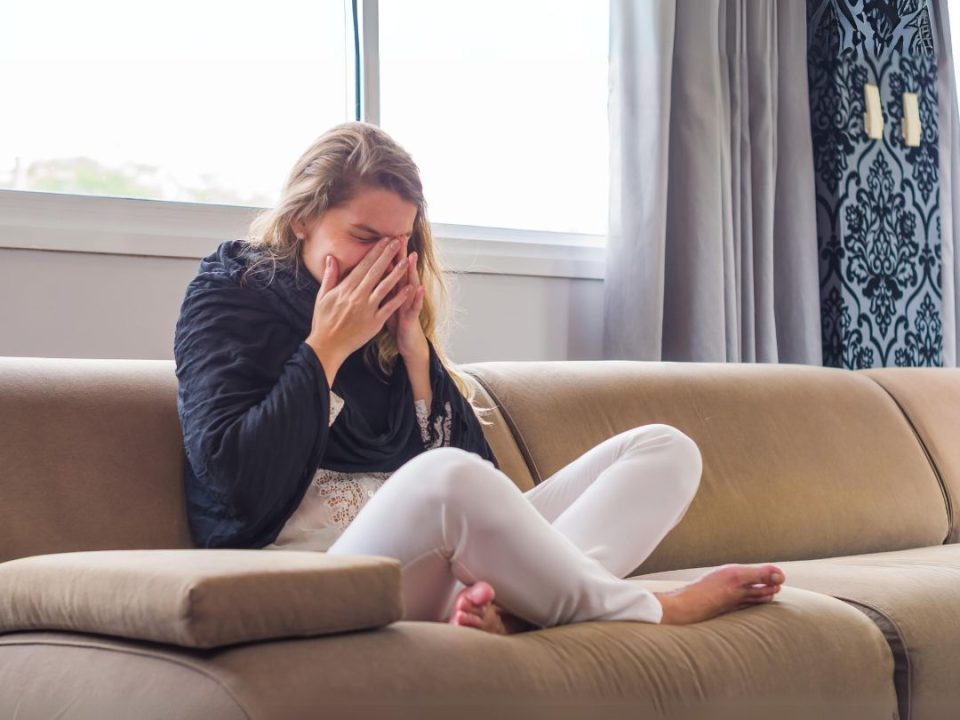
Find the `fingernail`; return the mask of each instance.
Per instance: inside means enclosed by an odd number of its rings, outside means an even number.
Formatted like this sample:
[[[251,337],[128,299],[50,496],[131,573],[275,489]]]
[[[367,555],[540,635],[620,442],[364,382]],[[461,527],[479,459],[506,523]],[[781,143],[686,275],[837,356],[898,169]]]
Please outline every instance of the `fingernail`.
[[[783,578],[781,574],[777,573],[773,573],[771,576],[771,580],[774,582],[781,582]]]

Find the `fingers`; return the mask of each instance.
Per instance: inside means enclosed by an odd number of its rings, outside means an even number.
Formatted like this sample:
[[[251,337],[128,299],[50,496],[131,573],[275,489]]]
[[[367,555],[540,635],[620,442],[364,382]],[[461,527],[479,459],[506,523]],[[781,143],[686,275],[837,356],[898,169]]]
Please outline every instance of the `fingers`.
[[[378,306],[381,302],[396,285],[406,274],[406,265],[402,263],[394,267],[388,275],[382,279],[382,280],[372,292],[370,296],[372,301]],[[398,288],[398,292],[403,288]]]
[[[332,255],[328,255],[325,261],[324,271],[321,281],[321,292],[327,292],[338,284],[339,270],[337,259]]]
[[[387,238],[380,241],[376,247],[365,255],[363,259],[358,263],[349,277],[357,276],[356,284],[350,286],[365,296],[369,296],[376,284],[380,281],[388,267],[393,256],[400,243],[395,239]]]
[[[417,318],[422,309],[425,290],[421,287],[415,292],[417,293],[411,295],[411,302],[413,306],[410,308],[410,312]]]
[[[422,295],[419,291],[422,286],[420,282],[416,264],[417,257],[417,253],[414,251],[403,260],[404,266],[408,268],[406,275],[406,281],[413,289],[408,300],[401,309],[401,312],[408,313],[414,310],[419,313],[420,308],[414,306],[422,299]]]
[[[407,286],[399,291],[396,295],[388,300],[381,306],[376,315],[379,322],[384,322],[408,299],[411,288]]]
[[[347,291],[351,291],[358,287],[364,280],[376,261],[386,257],[388,260],[391,254],[389,251],[389,242],[390,238],[381,238],[371,250],[365,254],[363,258],[353,267],[351,272],[343,279],[342,285]],[[383,271],[382,267],[380,272],[375,279],[378,280]]]
[[[418,255],[416,251],[413,251],[407,259],[407,263],[409,264],[409,272],[408,279],[410,283],[416,291],[421,285],[417,268],[417,261]]]

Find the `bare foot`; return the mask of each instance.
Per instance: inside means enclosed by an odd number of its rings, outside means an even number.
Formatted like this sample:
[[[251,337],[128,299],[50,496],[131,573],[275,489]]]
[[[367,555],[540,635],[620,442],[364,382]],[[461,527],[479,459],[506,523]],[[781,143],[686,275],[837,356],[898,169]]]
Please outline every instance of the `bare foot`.
[[[739,564],[726,564],[704,575],[686,586],[668,592],[655,592],[663,607],[662,624],[685,624],[699,622],[735,610],[772,601],[785,579],[783,571],[773,564],[751,566]]]
[[[492,586],[484,581],[479,581],[461,590],[455,598],[448,622],[451,624],[476,628],[497,634],[511,634],[536,627],[502,609],[493,602],[495,592]]]
[[[492,602],[495,595],[493,587],[485,581],[478,581],[458,593],[452,606],[451,614],[448,620],[450,624],[476,628],[498,634],[506,634],[506,630]]]

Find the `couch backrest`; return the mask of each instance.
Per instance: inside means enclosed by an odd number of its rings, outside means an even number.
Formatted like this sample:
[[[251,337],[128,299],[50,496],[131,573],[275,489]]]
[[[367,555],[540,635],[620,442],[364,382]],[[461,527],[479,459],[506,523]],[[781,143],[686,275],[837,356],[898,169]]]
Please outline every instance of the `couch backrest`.
[[[185,458],[181,428],[176,406],[177,384],[174,361],[0,357],[0,562],[29,555],[100,549],[194,547],[187,522],[182,481]],[[523,490],[533,486],[531,475],[499,411],[493,413],[485,433],[502,468]],[[493,404],[481,387],[476,403],[488,406]]]
[[[655,422],[671,424],[695,439],[705,464],[700,489],[687,513],[635,574],[732,562],[786,561],[941,544],[948,533],[947,508],[935,473],[908,422],[888,393],[866,375],[839,369],[795,365],[593,361],[493,362],[463,366],[487,387],[518,434],[518,442],[538,483],[601,441],[628,428]]]
[[[867,374],[806,366],[589,361],[491,362],[460,366],[490,391],[478,393],[478,404],[500,404],[484,431],[504,471],[525,491],[602,440],[630,427],[653,422],[673,424],[696,440],[705,460],[700,491],[685,517],[637,572],[647,572],[719,563],[798,559],[887,550],[942,543],[948,532],[948,512],[938,480],[914,432],[889,394]],[[192,547],[182,498],[183,444],[176,404],[174,361],[0,358],[0,562],[25,555],[95,549]],[[942,435],[942,462],[960,483],[960,461]],[[951,406],[933,408],[949,421]],[[905,379],[900,394],[912,387]]]
[[[85,550],[135,548],[192,548],[186,517],[182,486],[183,440],[176,405],[176,379],[172,361],[36,358],[2,357],[0,365],[0,562],[28,555]]]
[[[960,368],[922,368],[906,367],[902,368],[882,368],[860,371],[881,385],[897,402],[922,441],[938,474],[947,500],[950,517],[950,530],[946,541],[953,543],[960,541]]]

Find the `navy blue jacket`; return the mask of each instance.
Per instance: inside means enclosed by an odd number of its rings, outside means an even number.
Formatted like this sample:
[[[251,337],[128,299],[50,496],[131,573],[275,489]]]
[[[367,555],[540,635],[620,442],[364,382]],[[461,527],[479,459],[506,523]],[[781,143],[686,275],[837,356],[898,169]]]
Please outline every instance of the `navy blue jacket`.
[[[174,352],[178,382],[177,407],[184,435],[184,482],[188,516],[193,539],[199,547],[261,547],[272,542],[301,501],[318,466],[347,472],[392,471],[431,446],[447,444],[474,452],[498,466],[475,414],[461,395],[430,344],[430,376],[433,399],[430,411],[431,440],[425,443],[416,419],[412,389],[401,357],[388,377],[365,358],[371,341],[349,356],[338,371],[332,388],[345,402],[333,425],[329,425],[330,389],[316,352],[304,341],[309,333],[319,284],[302,265],[298,271],[280,264],[241,283],[241,275],[255,256],[252,247],[231,239],[201,260],[197,274],[187,287],[175,331]],[[449,418],[442,443],[436,434]]]

